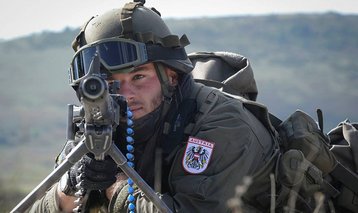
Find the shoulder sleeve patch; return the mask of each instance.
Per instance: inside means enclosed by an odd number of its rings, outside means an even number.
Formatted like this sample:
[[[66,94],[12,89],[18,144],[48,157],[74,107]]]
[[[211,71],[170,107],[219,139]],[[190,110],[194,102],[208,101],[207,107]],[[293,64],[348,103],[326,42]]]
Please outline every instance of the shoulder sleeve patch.
[[[193,137],[189,137],[187,143],[187,144],[182,162],[183,167],[188,173],[193,174],[197,174],[201,173],[205,171],[210,161],[214,148],[214,143]]]

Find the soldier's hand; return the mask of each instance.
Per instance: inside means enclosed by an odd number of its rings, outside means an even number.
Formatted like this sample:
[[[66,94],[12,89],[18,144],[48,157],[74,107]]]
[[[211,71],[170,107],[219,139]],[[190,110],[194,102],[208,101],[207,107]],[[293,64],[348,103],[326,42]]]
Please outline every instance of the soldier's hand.
[[[77,188],[80,187],[86,190],[104,190],[111,186],[116,180],[117,168],[116,164],[110,156],[106,156],[104,160],[95,160],[93,155],[94,154],[90,153],[83,156],[81,160],[78,162],[70,169],[69,174],[70,182],[72,186]]]
[[[106,189],[106,197],[110,200],[111,200],[114,194],[118,189],[123,187],[127,182],[128,177],[122,172],[120,172],[116,177],[116,182],[110,187]]]

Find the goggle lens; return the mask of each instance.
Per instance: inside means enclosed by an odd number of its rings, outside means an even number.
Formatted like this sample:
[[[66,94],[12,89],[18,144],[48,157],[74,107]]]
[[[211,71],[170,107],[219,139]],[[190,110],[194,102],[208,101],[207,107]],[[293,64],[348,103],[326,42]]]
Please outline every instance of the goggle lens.
[[[89,68],[94,56],[97,53],[100,59],[101,64],[109,71],[115,71],[126,68],[136,66],[143,64],[148,61],[145,44],[122,39],[111,39],[109,40],[105,40],[98,42],[85,46],[78,51],[73,58],[71,65],[70,74],[70,83],[76,82],[83,77],[89,72]]]
[[[110,67],[114,67],[120,65],[131,63],[137,61],[138,58],[137,53],[136,46],[132,44],[128,43],[118,42],[112,42],[114,41],[110,42],[102,43],[98,45],[98,49],[100,57],[105,63],[106,65]]]

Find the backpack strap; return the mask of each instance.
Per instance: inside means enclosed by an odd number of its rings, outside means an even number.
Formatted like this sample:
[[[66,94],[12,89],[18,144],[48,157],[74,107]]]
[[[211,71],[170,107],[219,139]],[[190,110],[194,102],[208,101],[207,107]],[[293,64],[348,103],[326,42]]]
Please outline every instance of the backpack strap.
[[[238,96],[223,92],[227,96],[232,98],[241,100],[243,106],[251,112],[265,127],[269,132],[275,142],[277,149],[279,144],[279,133],[275,130],[275,126],[278,126],[282,121],[273,115],[268,113],[267,107],[257,102],[251,101],[241,97],[242,96]],[[212,108],[216,102],[218,98],[217,89],[201,85],[201,86],[197,94],[201,95],[197,95],[198,103],[203,103],[198,107],[198,111],[196,116],[200,116],[200,114],[207,114]],[[194,133],[198,129],[193,129],[194,125],[189,123],[185,129],[185,133],[190,134]],[[200,123],[200,119],[195,122]],[[273,121],[274,125],[270,122]]]
[[[167,154],[183,141],[184,137],[190,133],[193,126],[192,122],[194,115],[197,111],[197,106],[196,97],[199,93],[202,87],[194,86],[192,95],[188,98],[184,99],[179,105],[178,108],[171,108],[168,114],[169,115],[164,123],[163,132],[164,137],[161,139],[162,143],[162,146],[164,154]],[[170,143],[165,143],[165,141],[170,141]],[[189,125],[192,128],[188,128]]]
[[[192,95],[188,98],[183,99],[179,106],[170,108],[165,119],[162,134],[163,132],[162,136],[159,140],[160,147],[157,147],[155,162],[156,162],[156,171],[155,181],[154,183],[157,191],[164,189],[164,191],[169,190],[169,185],[167,180],[161,180],[162,175],[156,174],[159,172],[169,175],[171,162],[175,156],[176,151],[172,151],[178,149],[183,142],[190,132],[186,130],[188,126],[191,126],[193,119],[197,109],[196,104],[196,96],[198,93],[200,88],[194,87]]]
[[[281,120],[272,114],[268,112],[268,110],[266,106],[257,102],[245,99],[245,98],[227,93],[225,93],[227,96],[232,97],[236,99],[238,99],[242,101],[244,107],[250,111],[266,128],[270,133],[277,144],[275,145],[278,145],[279,135],[276,129],[282,122]]]
[[[354,173],[344,166],[339,162],[338,161],[336,166],[330,174],[335,178],[342,182],[345,186],[351,190],[356,194],[358,194],[358,175]]]

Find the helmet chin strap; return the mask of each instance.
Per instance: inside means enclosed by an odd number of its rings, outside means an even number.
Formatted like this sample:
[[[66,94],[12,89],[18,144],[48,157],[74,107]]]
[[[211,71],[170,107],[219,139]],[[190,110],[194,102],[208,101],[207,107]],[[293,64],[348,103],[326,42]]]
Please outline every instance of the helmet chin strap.
[[[154,65],[158,78],[160,82],[163,95],[163,107],[161,115],[161,118],[165,118],[164,117],[167,113],[173,100],[173,96],[175,91],[175,86],[172,86],[165,71],[165,70],[164,66],[160,63],[154,63]]]

